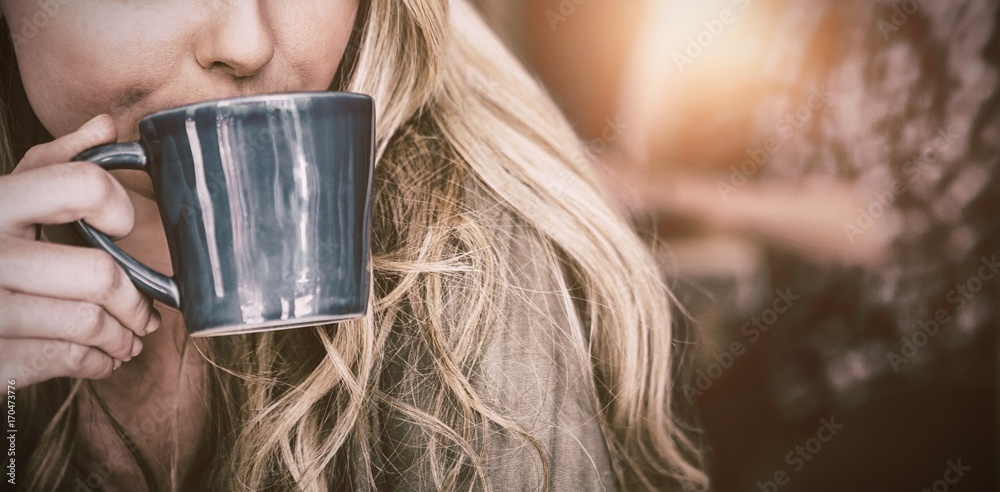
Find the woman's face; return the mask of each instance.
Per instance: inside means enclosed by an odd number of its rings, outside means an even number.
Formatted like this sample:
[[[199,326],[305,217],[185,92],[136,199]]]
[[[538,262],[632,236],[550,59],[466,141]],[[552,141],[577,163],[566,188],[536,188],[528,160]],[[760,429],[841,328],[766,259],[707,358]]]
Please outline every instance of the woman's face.
[[[137,121],[156,110],[211,99],[265,93],[329,89],[352,30],[358,0],[0,0],[0,8],[10,27],[24,86],[32,108],[49,133],[57,137],[75,130],[92,117],[105,112],[113,117],[119,132],[119,141],[138,140]]]

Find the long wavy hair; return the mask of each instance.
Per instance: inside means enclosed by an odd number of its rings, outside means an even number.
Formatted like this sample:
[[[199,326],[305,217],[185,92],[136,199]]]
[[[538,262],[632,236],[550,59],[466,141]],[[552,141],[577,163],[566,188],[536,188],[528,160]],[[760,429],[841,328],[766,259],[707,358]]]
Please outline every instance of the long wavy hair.
[[[211,444],[199,473],[181,485],[173,469],[174,490],[195,484],[215,490],[353,490],[378,486],[382,450],[370,416],[387,409],[420,427],[428,444],[420,452],[421,465],[435,490],[491,489],[482,465],[483,443],[500,427],[534,445],[546,477],[550,466],[535,438],[484,399],[469,382],[482,354],[482,341],[506,317],[499,299],[510,294],[513,259],[502,249],[498,231],[482,218],[487,211],[500,211],[523,225],[561,289],[556,293],[571,310],[570,321],[580,335],[573,348],[588,370],[584,378],[608,448],[617,485],[624,490],[704,489],[708,486],[700,452],[676,421],[671,394],[673,384],[670,297],[650,253],[601,186],[592,160],[552,101],[463,0],[362,0],[351,42],[331,89],[366,93],[375,99],[377,116],[372,247],[374,280],[366,318],[311,328],[204,339],[186,346],[182,357],[203,356],[210,362]],[[25,475],[29,489],[54,490],[74,479],[73,453],[78,397],[92,388],[87,380],[59,378],[24,389],[22,408],[31,408],[35,437]],[[428,357],[419,384],[430,397],[417,401],[380,383],[380,374],[390,363],[409,363],[416,352]],[[153,491],[149,461],[101,405]],[[3,144],[5,173],[14,166],[10,141]],[[393,337],[401,337],[406,350],[391,349]]]

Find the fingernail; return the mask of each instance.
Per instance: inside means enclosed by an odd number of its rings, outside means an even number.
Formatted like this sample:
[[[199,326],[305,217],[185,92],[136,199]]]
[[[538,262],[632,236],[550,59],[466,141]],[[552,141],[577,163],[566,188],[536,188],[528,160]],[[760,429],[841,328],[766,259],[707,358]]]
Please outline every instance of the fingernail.
[[[92,127],[99,118],[101,118],[101,115],[97,115],[92,118],[85,123],[80,127],[84,128],[88,128]]]
[[[141,338],[135,337],[133,340],[133,344],[130,356],[135,357],[141,352],[143,345]]]
[[[103,113],[94,117],[80,127],[84,130],[89,131],[99,130],[106,125],[104,122]]]
[[[115,371],[122,365],[122,361],[118,359],[114,359],[113,371]]]

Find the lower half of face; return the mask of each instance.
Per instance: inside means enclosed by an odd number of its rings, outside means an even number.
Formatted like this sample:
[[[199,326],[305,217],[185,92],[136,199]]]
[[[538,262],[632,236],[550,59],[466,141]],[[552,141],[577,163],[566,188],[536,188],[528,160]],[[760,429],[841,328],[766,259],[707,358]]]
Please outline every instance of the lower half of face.
[[[268,93],[328,90],[342,58],[354,24],[359,0],[285,0],[278,2],[247,0],[143,0],[139,1],[101,0],[58,2],[47,0],[0,0],[0,8],[9,25],[22,79],[31,107],[50,134],[57,137],[73,131],[95,115],[107,113],[115,120],[121,142],[138,140],[137,122],[146,115],[170,107],[213,99]],[[150,198],[148,179],[140,173],[124,171],[114,173],[127,186]]]

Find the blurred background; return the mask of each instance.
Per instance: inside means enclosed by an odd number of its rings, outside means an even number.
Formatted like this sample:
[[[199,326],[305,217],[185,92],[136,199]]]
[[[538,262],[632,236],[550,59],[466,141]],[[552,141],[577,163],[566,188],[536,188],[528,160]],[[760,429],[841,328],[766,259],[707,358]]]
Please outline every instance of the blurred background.
[[[561,106],[599,163],[608,183],[660,260],[684,311],[677,333],[691,371],[677,386],[676,404],[699,426],[716,490],[882,491],[903,490],[1000,490],[997,357],[1000,320],[1000,64],[999,1],[910,0],[891,2],[843,0],[477,0],[481,12]]]

